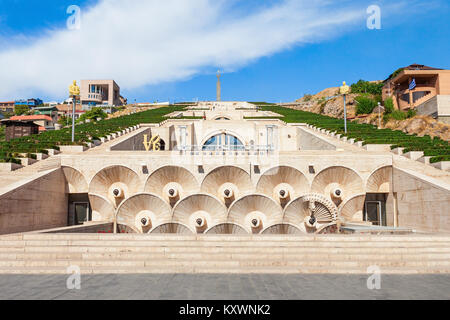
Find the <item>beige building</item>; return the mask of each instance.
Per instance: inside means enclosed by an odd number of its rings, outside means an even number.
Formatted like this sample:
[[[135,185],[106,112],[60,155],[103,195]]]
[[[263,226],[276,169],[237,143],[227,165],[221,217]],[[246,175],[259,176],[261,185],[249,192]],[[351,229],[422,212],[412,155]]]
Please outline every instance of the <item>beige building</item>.
[[[404,68],[399,73],[385,81],[385,85],[383,88],[383,100],[392,97],[395,109],[403,110],[416,109],[419,115],[430,115],[444,122],[450,123],[450,70],[439,69],[415,64]]]
[[[83,105],[95,106],[97,105],[120,106],[126,104],[126,100],[120,94],[120,88],[117,83],[113,80],[81,80],[81,101]]]

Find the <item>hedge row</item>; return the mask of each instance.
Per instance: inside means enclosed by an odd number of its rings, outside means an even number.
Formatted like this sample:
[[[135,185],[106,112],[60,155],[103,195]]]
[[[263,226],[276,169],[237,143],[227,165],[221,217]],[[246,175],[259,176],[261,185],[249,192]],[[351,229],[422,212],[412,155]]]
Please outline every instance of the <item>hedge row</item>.
[[[379,129],[375,126],[370,124],[360,124],[353,122],[348,122],[348,132],[346,135],[343,120],[309,112],[285,108],[273,105],[260,105],[264,110],[278,113],[284,116],[283,120],[288,123],[305,123],[328,130],[347,137],[356,141],[364,141],[364,144],[388,144],[392,145],[392,149],[399,147],[404,148],[404,153],[411,151],[423,151],[426,156],[431,156],[431,162],[448,161],[450,156],[450,143],[435,137],[433,138],[427,135],[423,137],[407,134],[401,131],[386,129]]]
[[[71,142],[71,127],[66,128],[56,131],[47,131],[37,135],[33,135],[14,139],[8,142],[4,141],[0,143],[0,162],[17,162],[22,153],[31,158],[35,157],[33,153],[48,153],[47,149],[54,149],[58,150],[60,145],[85,145],[108,135],[142,123],[158,123],[166,120],[166,115],[173,112],[185,110],[185,106],[169,106],[112,119],[103,120],[93,123],[88,123],[76,125],[75,130],[75,143]]]

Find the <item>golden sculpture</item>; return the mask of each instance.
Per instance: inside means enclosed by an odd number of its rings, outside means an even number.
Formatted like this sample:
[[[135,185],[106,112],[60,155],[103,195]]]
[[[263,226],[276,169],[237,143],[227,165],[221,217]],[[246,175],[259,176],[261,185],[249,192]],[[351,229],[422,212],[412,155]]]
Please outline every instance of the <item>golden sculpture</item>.
[[[347,85],[346,84],[345,80],[343,83],[343,86],[340,87],[340,94],[344,95],[349,94],[350,90],[350,87]]]
[[[70,96],[79,96],[80,94],[80,89],[76,82],[76,80],[74,80],[72,85],[69,86],[69,92]]]
[[[148,140],[148,135],[144,135],[144,139],[143,143],[146,151],[150,151],[150,149],[153,151],[159,151],[161,147],[160,141],[161,141],[160,135],[156,136],[150,138],[152,139]]]

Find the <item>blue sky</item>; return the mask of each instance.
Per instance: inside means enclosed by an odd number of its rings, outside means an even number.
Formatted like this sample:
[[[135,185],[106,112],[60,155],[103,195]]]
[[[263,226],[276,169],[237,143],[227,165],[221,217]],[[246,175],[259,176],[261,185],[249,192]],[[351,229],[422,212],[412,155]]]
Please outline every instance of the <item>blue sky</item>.
[[[201,100],[215,99],[215,71],[219,68],[224,71],[222,78],[222,100],[291,101],[330,86],[337,86],[344,80],[351,83],[361,79],[382,80],[399,67],[415,63],[450,69],[450,5],[447,0],[425,1],[333,1],[317,1],[321,5],[309,4],[303,0],[243,1],[233,0],[225,4],[221,1],[197,0],[188,1],[172,0],[163,3],[178,1],[181,7],[177,13],[161,2],[147,1],[145,5],[133,0],[121,7],[123,0],[106,1],[102,4],[95,0],[75,1],[52,1],[0,0],[0,78],[0,99],[5,100],[38,96],[46,100],[59,100],[64,98],[70,79],[99,78],[114,78],[122,88],[122,94],[132,101]],[[82,8],[82,24],[80,31],[66,31],[67,7],[74,3]],[[382,30],[369,30],[366,26],[366,7],[376,3],[382,10]],[[107,34],[111,27],[120,36],[117,40]],[[309,12],[301,17],[304,8]],[[294,15],[289,11],[300,10]],[[123,11],[123,17],[117,15]]]

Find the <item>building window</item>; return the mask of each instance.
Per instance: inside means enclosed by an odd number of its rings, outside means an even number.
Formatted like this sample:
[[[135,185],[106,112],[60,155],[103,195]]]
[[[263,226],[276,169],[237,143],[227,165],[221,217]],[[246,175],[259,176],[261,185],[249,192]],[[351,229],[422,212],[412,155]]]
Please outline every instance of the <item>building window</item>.
[[[228,134],[220,134],[212,137],[206,141],[202,148],[204,152],[205,151],[227,150],[231,150],[235,151],[240,150],[244,150],[244,146],[242,142],[236,137],[232,135]]]

